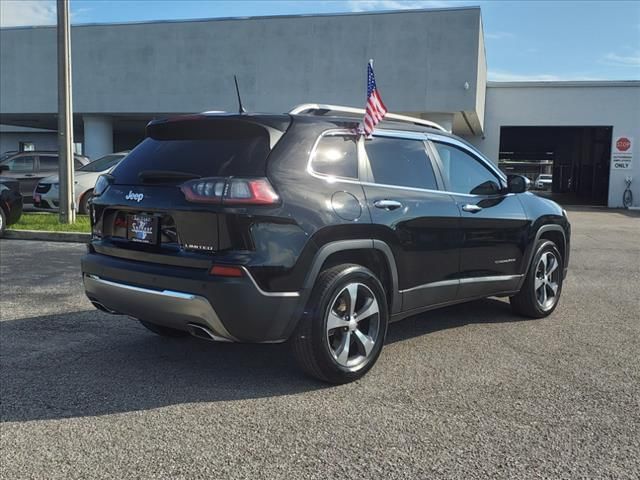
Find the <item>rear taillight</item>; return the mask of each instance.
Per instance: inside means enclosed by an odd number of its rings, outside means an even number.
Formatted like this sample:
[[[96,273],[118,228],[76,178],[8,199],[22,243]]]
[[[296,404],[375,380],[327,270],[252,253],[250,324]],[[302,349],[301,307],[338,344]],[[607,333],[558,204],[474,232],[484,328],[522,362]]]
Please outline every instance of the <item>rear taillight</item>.
[[[211,203],[231,205],[271,205],[279,203],[279,198],[267,178],[240,178],[234,177],[226,178],[212,177],[188,181],[181,185],[181,189],[188,201],[200,203]]]
[[[270,183],[266,178],[251,179],[233,178],[228,179],[223,197],[223,204],[239,204],[270,205],[275,204],[280,200]]]
[[[220,203],[223,194],[226,181],[224,178],[206,178],[202,179],[191,180],[183,183],[180,187],[185,196],[186,199],[191,202],[206,203]]]
[[[112,182],[114,178],[108,174],[101,174],[97,179],[93,191],[92,196],[95,197],[102,195]]]

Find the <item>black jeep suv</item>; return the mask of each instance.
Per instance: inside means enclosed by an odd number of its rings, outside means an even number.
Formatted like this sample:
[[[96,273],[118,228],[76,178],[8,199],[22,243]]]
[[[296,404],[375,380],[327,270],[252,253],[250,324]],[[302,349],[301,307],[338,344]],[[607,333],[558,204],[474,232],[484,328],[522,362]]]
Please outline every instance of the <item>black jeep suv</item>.
[[[171,336],[190,334],[209,340],[231,342],[290,342],[301,367],[309,374],[334,384],[358,379],[373,366],[383,346],[388,323],[433,308],[490,296],[509,296],[515,312],[532,317],[547,317],[558,304],[569,258],[570,225],[563,210],[554,202],[529,194],[525,177],[504,175],[469,144],[429,122],[389,114],[369,139],[360,135],[353,109],[324,106],[305,106],[282,115],[205,113],[150,122],[146,138],[109,174],[98,178],[91,207],[92,238],[81,264],[86,294],[96,307],[106,312],[129,315],[157,334]]]

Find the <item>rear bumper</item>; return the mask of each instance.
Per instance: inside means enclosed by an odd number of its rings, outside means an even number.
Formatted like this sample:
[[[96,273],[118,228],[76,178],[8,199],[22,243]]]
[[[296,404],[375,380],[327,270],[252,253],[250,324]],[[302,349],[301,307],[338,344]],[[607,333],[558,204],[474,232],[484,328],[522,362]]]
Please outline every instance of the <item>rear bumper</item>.
[[[51,211],[56,210],[59,208],[58,196],[57,189],[54,196],[49,189],[47,193],[42,193],[34,192],[33,201],[33,206],[39,209]]]
[[[201,296],[166,290],[153,290],[105,280],[93,275],[84,275],[84,283],[86,294],[93,301],[95,306],[111,313],[125,312],[129,315],[138,318],[153,317],[153,323],[186,330],[193,325],[200,325],[206,327],[211,333],[212,339],[220,341],[234,341],[238,340],[229,333],[221,322],[217,314],[207,299]],[[102,298],[107,302],[108,306],[102,304]]]
[[[86,294],[97,307],[113,313],[123,314],[155,324],[192,332],[199,327],[205,327],[213,340],[247,342],[282,342],[289,337],[302,313],[301,292],[262,292],[247,270],[241,278],[214,277],[205,270],[192,268],[160,265],[116,258],[91,252],[82,258],[82,270]]]

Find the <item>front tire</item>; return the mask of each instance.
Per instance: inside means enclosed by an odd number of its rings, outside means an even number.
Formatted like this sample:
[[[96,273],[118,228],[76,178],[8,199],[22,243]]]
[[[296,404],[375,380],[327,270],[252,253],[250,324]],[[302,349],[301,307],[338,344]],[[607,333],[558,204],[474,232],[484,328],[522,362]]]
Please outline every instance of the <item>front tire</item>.
[[[366,268],[356,264],[342,264],[323,271],[316,281],[307,310],[300,321],[292,339],[293,351],[300,367],[308,374],[323,381],[335,384],[343,384],[359,379],[371,369],[377,360],[384,344],[389,316],[384,288],[374,274]]]
[[[6,216],[2,207],[0,207],[0,237],[4,237],[3,236],[6,226]]]
[[[146,328],[152,332],[156,334],[164,337],[168,337],[177,338],[187,336],[188,332],[183,331],[164,326],[159,325],[149,322],[143,320],[139,320],[142,325]]]
[[[535,253],[523,284],[518,294],[509,299],[514,312],[530,318],[542,318],[551,314],[557,306],[562,290],[564,261],[555,243],[550,240],[543,239],[537,242]]]

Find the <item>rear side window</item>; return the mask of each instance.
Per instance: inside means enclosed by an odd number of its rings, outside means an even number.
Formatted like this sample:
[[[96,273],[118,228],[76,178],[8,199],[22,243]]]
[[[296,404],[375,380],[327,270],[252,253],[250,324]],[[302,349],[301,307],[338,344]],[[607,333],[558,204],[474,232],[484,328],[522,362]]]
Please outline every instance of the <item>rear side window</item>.
[[[431,162],[426,152],[424,142],[417,140],[381,137],[376,137],[365,142],[365,147],[372,173],[374,183],[407,187],[437,190],[437,184]]]
[[[266,129],[258,125],[239,121],[201,121],[195,122],[181,121],[155,127],[148,133],[148,137],[125,157],[112,172],[115,182],[121,184],[140,184],[139,173],[145,171],[174,172],[190,174],[201,177],[230,176],[264,176],[266,172],[266,163],[270,150],[269,134]]]
[[[58,157],[51,155],[40,155],[39,160],[40,158],[40,171],[54,171],[58,170]]]
[[[7,165],[10,172],[33,172],[34,168],[35,161],[35,157],[31,156],[19,156],[21,157],[16,157],[4,163],[4,165]]]
[[[354,178],[358,178],[358,162],[356,141],[354,136],[342,135],[330,135],[328,136],[323,136],[318,143],[311,162],[312,168],[315,172],[338,177]]]

